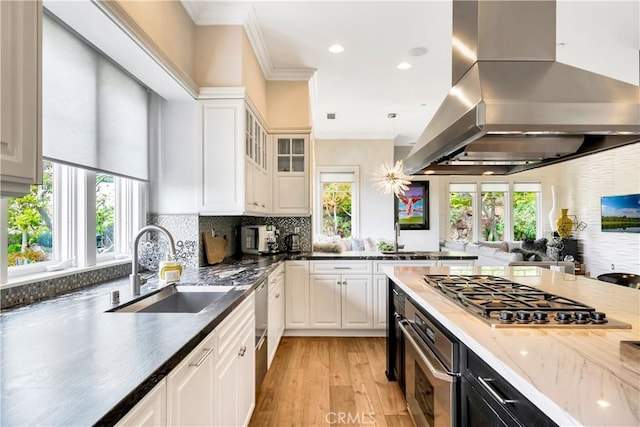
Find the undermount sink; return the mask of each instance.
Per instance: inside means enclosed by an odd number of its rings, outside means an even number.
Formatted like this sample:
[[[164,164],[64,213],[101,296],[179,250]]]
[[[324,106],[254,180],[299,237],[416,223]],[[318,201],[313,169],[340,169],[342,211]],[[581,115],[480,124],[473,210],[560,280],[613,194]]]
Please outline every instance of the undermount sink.
[[[233,287],[229,286],[201,286],[173,285],[131,304],[116,308],[108,311],[117,312],[160,313],[197,313],[223,297]]]

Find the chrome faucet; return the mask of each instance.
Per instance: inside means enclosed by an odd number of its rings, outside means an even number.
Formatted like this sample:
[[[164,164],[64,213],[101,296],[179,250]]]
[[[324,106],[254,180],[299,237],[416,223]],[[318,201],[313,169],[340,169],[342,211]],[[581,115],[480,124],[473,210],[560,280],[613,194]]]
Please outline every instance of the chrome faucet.
[[[134,240],[133,248],[132,271],[130,275],[130,284],[132,296],[140,295],[140,286],[145,283],[146,279],[141,278],[138,272],[138,244],[141,237],[148,231],[157,231],[163,233],[169,239],[171,255],[175,257],[175,244],[172,236],[169,231],[162,227],[154,225],[147,225],[139,230]]]

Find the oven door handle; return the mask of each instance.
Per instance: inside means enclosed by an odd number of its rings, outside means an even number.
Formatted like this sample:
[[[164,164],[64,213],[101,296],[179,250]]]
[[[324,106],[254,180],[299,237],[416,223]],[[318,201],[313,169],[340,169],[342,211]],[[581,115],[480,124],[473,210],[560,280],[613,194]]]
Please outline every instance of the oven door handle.
[[[454,378],[459,376],[460,374],[437,369],[429,359],[425,356],[424,351],[413,336],[411,329],[413,329],[410,325],[410,321],[403,319],[398,324],[407,339],[412,345],[416,351],[416,353],[428,368],[435,378],[447,382],[451,383],[455,381]],[[429,352],[432,357],[437,359],[434,353],[429,348],[424,348]]]

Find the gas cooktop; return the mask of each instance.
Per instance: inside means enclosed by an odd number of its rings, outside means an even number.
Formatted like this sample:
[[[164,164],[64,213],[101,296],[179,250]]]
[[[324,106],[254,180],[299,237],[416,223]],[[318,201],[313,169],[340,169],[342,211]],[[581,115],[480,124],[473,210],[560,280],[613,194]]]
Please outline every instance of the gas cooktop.
[[[632,328],[629,324],[607,318],[606,314],[582,303],[529,286],[517,283],[504,278],[487,275],[425,275],[424,279],[426,283],[441,291],[444,295],[462,305],[465,309],[481,318],[493,327],[553,327],[594,328]]]

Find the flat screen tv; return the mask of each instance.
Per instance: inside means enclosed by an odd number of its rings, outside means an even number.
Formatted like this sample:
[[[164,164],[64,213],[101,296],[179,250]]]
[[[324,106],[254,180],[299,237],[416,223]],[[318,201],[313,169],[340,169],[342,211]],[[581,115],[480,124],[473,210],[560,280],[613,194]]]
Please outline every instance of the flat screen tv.
[[[617,232],[640,233],[640,194],[632,194],[628,195],[608,196],[601,197],[601,230],[604,232]]]

